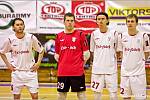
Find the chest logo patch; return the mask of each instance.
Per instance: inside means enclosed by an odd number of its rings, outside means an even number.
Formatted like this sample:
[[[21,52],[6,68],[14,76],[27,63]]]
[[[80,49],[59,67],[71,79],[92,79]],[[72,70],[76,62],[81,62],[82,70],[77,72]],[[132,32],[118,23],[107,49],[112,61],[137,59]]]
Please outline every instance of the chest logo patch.
[[[76,41],[76,37],[72,37],[72,42],[75,42]]]

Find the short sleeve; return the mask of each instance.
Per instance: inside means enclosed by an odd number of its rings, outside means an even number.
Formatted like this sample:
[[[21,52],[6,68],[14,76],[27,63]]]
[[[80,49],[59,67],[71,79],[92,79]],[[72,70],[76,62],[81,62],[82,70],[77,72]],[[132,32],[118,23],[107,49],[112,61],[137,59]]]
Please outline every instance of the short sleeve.
[[[11,40],[8,38],[7,38],[2,45],[2,47],[0,49],[0,53],[4,54],[11,51]]]
[[[59,54],[60,49],[58,48],[60,48],[59,41],[58,34],[56,35],[55,44],[55,53]]]
[[[117,45],[117,51],[122,51],[123,50],[122,39],[122,33],[118,33],[118,38],[117,42],[118,40]]]
[[[33,49],[38,52],[41,53],[42,52],[44,48],[43,47],[36,37],[33,35],[32,34],[33,45]]]
[[[143,40],[144,44],[143,42],[144,45],[143,50],[144,48],[144,52],[149,52],[150,50],[150,40],[148,34],[144,33],[143,36],[143,38],[144,42]]]
[[[80,34],[81,36],[81,42],[82,50],[84,51],[89,50],[89,48],[88,44],[87,39],[84,33]]]
[[[94,38],[94,33],[91,34],[90,43],[90,51],[93,52],[94,52],[95,45]]]

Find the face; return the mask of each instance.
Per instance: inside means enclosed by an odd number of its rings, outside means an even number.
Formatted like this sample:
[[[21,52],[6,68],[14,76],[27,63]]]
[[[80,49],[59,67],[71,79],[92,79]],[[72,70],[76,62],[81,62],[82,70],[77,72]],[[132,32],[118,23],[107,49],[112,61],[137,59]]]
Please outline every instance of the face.
[[[127,18],[126,22],[128,29],[136,29],[137,23],[136,24],[136,20],[133,16],[132,18]]]
[[[25,27],[24,23],[20,20],[16,20],[14,26],[12,26],[13,30],[17,33],[23,33]]]
[[[64,22],[65,28],[65,29],[70,31],[74,29],[75,21],[74,22],[74,17],[65,16],[67,17],[66,18]]]
[[[99,28],[101,28],[108,25],[106,24],[109,22],[105,15],[98,15],[97,18],[96,23],[98,24]]]

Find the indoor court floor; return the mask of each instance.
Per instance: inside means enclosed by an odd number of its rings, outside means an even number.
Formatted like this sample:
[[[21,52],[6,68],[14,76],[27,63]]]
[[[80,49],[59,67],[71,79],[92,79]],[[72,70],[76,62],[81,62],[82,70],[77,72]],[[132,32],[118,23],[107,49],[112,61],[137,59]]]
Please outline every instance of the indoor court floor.
[[[57,94],[56,87],[56,83],[40,83],[39,94],[39,100],[57,100]],[[13,97],[10,91],[10,83],[8,82],[0,82],[0,100],[13,100]],[[26,88],[23,88],[21,98],[21,100],[31,100],[30,94],[28,92]],[[93,100],[94,96],[93,98],[93,93],[90,88],[90,84],[86,84],[87,88],[86,94],[87,98],[87,100]],[[68,92],[67,99],[68,100],[77,100],[77,98],[76,93]],[[109,97],[108,92],[105,88],[103,92],[102,100],[109,100]],[[148,85],[147,90],[147,98],[148,96],[147,100],[150,100],[150,88]],[[118,90],[118,94],[119,100],[123,100],[119,94],[119,88]],[[132,100],[134,100],[133,97]]]

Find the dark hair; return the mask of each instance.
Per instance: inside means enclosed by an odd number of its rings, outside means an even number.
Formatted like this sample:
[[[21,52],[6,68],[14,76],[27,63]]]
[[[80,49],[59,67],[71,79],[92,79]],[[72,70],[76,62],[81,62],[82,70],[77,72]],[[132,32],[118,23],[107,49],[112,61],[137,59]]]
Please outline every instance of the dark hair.
[[[136,14],[130,14],[126,17],[126,21],[127,23],[127,18],[135,18],[137,24],[138,22],[138,18]]]
[[[100,15],[104,15],[108,21],[108,19],[109,19],[108,14],[104,12],[101,12],[96,15],[96,19],[97,21],[97,17]],[[108,22],[106,25],[109,25],[109,20]]]
[[[66,20],[66,16],[73,17],[75,21],[75,17],[74,14],[73,14],[69,12],[65,14],[64,17],[64,22]]]
[[[15,18],[14,20],[13,18],[12,25],[13,27],[15,23],[18,19],[19,20],[23,22],[24,25],[24,23],[23,19],[19,18]]]

